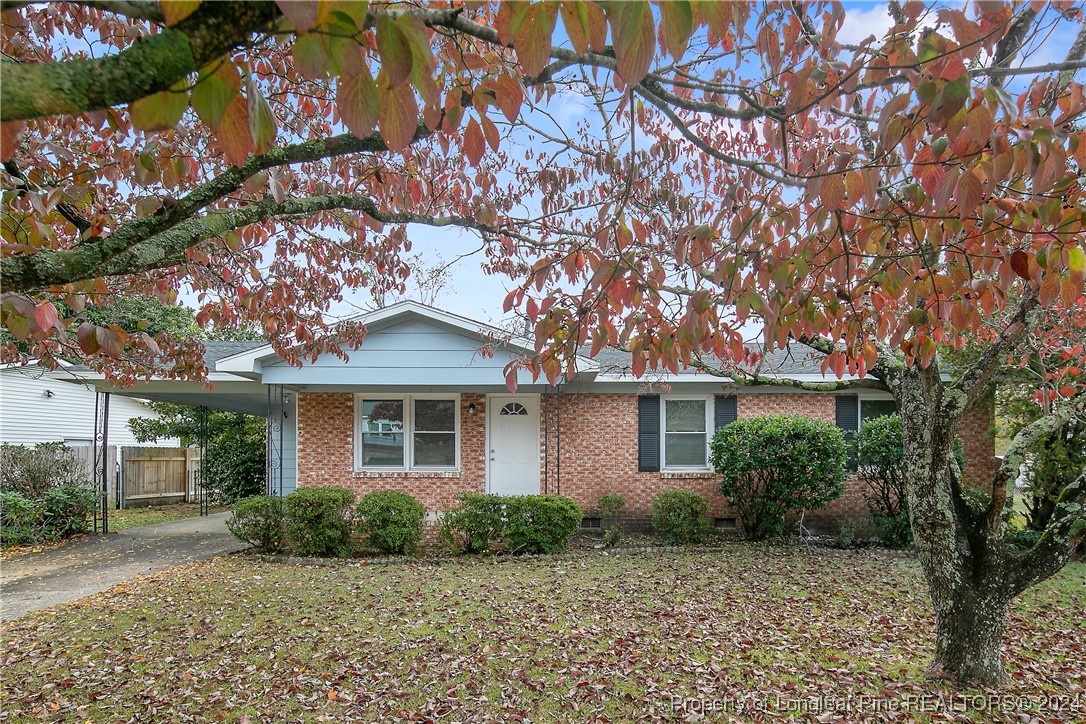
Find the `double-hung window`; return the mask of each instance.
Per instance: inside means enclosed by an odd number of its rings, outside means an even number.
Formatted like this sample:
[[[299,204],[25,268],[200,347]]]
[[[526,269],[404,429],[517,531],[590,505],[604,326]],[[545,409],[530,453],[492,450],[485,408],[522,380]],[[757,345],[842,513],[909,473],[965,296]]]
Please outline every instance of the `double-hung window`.
[[[361,394],[356,396],[356,467],[363,470],[443,470],[454,469],[458,466],[459,400],[455,397],[416,396],[383,397]]]
[[[897,410],[895,401],[891,399],[867,399],[859,398],[859,423],[861,427],[863,424],[879,417],[895,414]]]
[[[703,397],[687,398],[666,397],[662,399],[663,457],[663,467],[667,469],[683,468],[704,469],[708,467],[708,450],[711,414],[710,398]]]

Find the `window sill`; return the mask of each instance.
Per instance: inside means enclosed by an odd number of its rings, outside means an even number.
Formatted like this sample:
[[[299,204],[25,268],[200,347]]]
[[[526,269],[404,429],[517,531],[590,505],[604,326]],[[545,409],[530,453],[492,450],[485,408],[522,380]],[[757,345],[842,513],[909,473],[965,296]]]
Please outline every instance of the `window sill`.
[[[457,469],[412,470],[400,469],[366,469],[353,471],[352,478],[374,478],[379,479],[402,478],[428,478],[436,477],[452,479],[461,478],[461,471]]]
[[[711,469],[706,468],[704,469],[662,469],[660,474],[662,479],[686,479],[703,478],[715,476],[716,472]]]

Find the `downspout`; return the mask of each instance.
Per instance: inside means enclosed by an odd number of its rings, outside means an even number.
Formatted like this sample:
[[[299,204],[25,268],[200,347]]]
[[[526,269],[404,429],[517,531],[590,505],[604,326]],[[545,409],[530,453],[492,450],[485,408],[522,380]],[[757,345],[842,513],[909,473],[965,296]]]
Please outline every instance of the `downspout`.
[[[556,494],[561,496],[561,384],[556,385],[556,483]]]
[[[545,387],[542,397],[543,407],[544,445],[544,494],[549,494],[549,457],[550,453],[549,440],[550,414],[548,400],[548,392]]]

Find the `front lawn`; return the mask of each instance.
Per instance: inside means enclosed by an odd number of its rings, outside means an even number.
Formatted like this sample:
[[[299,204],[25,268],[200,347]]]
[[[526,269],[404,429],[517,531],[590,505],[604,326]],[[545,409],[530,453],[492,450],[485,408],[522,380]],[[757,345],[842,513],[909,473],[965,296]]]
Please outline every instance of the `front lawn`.
[[[399,565],[292,566],[236,556],[180,567],[52,611],[41,612],[3,626],[1,720],[41,714],[50,719],[115,720],[137,715],[154,720],[200,715],[212,719],[364,719],[619,720],[639,717],[668,719],[706,709],[718,717],[760,718],[749,707],[763,707],[803,718],[802,708],[853,706],[851,713],[829,715],[833,720],[865,718],[881,705],[884,718],[920,718],[941,691],[923,681],[933,629],[917,564],[905,556],[880,552],[797,551],[781,547],[734,544],[723,552],[575,553],[558,558],[457,560]],[[1086,708],[1086,564],[1072,564],[1058,578],[1029,593],[1015,605],[1005,654],[1013,680],[1011,695],[1073,697]],[[1004,718],[1004,714],[973,711],[977,719]],[[1050,722],[1061,718],[1050,709],[1038,715]],[[1083,707],[1063,720],[1086,716]],[[963,701],[946,696],[946,707]]]
[[[110,510],[108,523],[110,532],[118,532],[122,530],[150,525],[155,525],[200,516],[200,505],[196,503],[182,503],[165,506],[155,506]],[[221,506],[213,506],[210,512],[214,513],[229,509]]]

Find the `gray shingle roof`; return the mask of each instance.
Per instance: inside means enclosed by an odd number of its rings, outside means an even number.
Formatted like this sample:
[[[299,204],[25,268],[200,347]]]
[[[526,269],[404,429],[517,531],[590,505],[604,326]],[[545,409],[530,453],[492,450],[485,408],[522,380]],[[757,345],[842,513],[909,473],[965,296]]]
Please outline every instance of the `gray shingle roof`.
[[[261,341],[227,341],[209,340],[203,342],[205,348],[204,359],[209,369],[214,370],[216,362],[227,357],[264,346],[268,343]]]
[[[760,370],[762,374],[777,376],[804,375],[821,375],[820,365],[825,355],[802,345],[794,345],[788,349],[765,353]],[[603,348],[595,358],[599,365],[601,373],[619,374],[631,372],[632,356],[628,351],[612,348]],[[762,351],[761,347],[748,344],[748,348],[758,351]],[[704,360],[708,364],[712,364],[715,358],[708,357]],[[586,347],[581,352],[587,356],[590,350]]]

